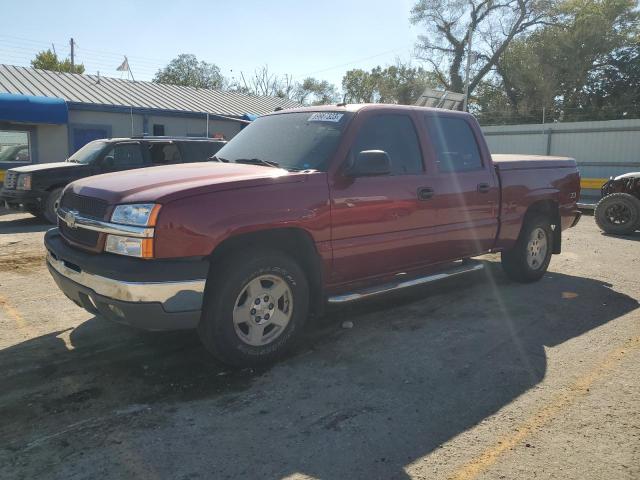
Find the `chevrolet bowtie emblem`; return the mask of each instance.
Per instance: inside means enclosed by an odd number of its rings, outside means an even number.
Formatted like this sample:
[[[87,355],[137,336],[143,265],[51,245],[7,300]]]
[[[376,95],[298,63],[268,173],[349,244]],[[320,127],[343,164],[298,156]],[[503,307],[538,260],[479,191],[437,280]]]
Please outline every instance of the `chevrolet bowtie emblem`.
[[[65,222],[69,228],[74,229],[76,228],[76,216],[78,212],[74,211],[67,211],[64,218]]]

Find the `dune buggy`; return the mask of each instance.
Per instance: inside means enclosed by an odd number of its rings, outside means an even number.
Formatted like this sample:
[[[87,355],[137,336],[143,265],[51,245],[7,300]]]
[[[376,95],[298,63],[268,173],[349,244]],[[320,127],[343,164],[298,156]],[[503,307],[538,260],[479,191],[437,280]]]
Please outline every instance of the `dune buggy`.
[[[640,228],[640,172],[633,172],[610,178],[601,188],[601,199],[598,203],[595,210],[595,219],[598,226],[606,233],[622,235],[628,235]]]

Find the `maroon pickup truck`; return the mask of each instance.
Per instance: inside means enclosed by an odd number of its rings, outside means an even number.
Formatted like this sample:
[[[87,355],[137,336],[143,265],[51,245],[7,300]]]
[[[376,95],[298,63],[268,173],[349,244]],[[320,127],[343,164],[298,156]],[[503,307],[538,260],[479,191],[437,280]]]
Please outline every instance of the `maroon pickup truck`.
[[[387,105],[340,105],[279,111],[259,118],[219,151],[214,162],[164,166],[96,176],[69,184],[60,201],[58,228],[45,234],[48,268],[64,294],[91,313],[149,330],[197,328],[204,345],[221,360],[234,365],[254,365],[273,360],[289,347],[301,331],[308,316],[321,312],[326,303],[342,303],[482,268],[482,264],[468,259],[483,253],[501,251],[505,273],[515,281],[532,282],[544,276],[552,254],[561,252],[561,232],[577,223],[580,217],[576,204],[580,186],[575,160],[569,158],[490,154],[476,119],[469,114],[428,108]]]

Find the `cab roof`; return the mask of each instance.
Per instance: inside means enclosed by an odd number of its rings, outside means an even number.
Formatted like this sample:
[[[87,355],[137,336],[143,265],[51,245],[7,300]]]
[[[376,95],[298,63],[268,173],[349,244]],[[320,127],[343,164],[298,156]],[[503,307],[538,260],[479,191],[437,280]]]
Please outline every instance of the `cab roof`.
[[[320,112],[325,111],[338,112],[342,111],[355,113],[361,111],[367,110],[392,111],[409,111],[430,112],[434,114],[452,116],[470,116],[471,114],[464,112],[437,108],[408,105],[373,103],[349,104],[338,103],[326,105],[284,109],[272,112],[266,115],[287,113],[310,112]]]

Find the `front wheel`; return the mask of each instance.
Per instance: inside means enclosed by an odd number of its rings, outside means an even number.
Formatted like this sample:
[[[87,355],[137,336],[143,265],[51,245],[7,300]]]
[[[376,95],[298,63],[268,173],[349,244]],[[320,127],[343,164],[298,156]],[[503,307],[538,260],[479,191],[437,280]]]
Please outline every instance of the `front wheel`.
[[[539,280],[546,272],[551,258],[553,247],[553,232],[549,221],[547,217],[540,215],[530,217],[526,222],[515,245],[512,249],[502,252],[501,259],[503,268],[508,277],[519,282],[526,283]]]
[[[633,233],[636,229],[640,227],[640,200],[629,194],[625,193],[613,193],[602,198],[597,205],[594,214],[597,225],[606,233],[621,235],[628,235]]]
[[[50,223],[55,224],[57,223],[57,210],[59,206],[63,188],[57,188],[50,192],[45,200],[44,204],[44,208],[42,214],[46,220]]]
[[[255,253],[248,259],[246,254],[235,254],[221,265],[214,266],[211,271],[204,302],[203,314],[198,329],[200,339],[207,349],[223,362],[235,366],[258,366],[267,364],[282,356],[293,343],[305,324],[309,306],[309,286],[304,272],[293,259],[279,252],[267,250]]]

